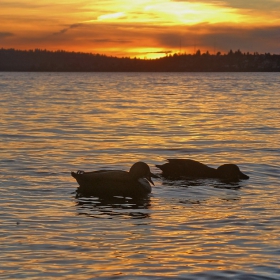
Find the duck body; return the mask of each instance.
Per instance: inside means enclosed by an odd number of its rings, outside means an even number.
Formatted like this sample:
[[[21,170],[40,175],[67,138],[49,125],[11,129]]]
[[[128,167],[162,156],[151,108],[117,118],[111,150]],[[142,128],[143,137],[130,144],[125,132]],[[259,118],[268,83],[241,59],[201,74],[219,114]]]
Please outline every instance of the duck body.
[[[146,163],[142,162],[137,162],[130,168],[129,172],[124,171],[120,170],[102,170],[90,172],[85,172],[81,171],[75,172],[71,172],[71,174],[76,180],[79,185],[77,192],[88,195],[103,196],[128,196],[133,197],[146,195],[151,192],[151,187],[150,182],[153,186],[154,184],[151,178],[152,177],[156,178],[157,176],[151,173],[149,167]]]
[[[194,160],[188,159],[167,159],[168,162],[162,165],[156,165],[156,167],[162,170],[162,175],[163,177],[176,180],[176,179],[189,178],[217,178],[226,180],[231,181],[237,181],[241,179],[248,179],[250,177],[241,172],[238,166],[234,164],[226,164],[222,165],[216,169]]]

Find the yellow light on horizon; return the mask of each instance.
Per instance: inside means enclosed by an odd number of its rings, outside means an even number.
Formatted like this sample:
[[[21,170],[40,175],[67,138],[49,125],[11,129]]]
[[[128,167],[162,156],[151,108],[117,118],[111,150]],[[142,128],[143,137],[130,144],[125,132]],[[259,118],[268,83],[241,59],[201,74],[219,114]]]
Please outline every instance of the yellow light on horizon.
[[[240,30],[249,30],[260,29],[267,30],[269,39],[264,42],[257,38],[260,43],[257,48],[267,49],[271,46],[275,49],[275,34],[269,30],[275,30],[280,23],[280,11],[276,10],[268,13],[268,9],[249,9],[246,5],[237,8],[224,1],[215,1],[207,2],[203,0],[196,1],[162,0],[143,0],[139,1],[123,0],[90,1],[78,0],[61,1],[55,4],[48,0],[43,0],[34,5],[31,0],[21,0],[24,5],[19,6],[11,2],[1,7],[1,24],[0,31],[2,47],[7,48],[33,49],[38,48],[53,50],[61,49],[71,51],[81,51],[99,53],[115,56],[125,56],[147,58],[155,58],[165,56],[169,50],[173,53],[184,52],[193,53],[194,49],[206,50],[211,48],[211,43],[203,44],[203,36],[213,37],[213,42],[216,33],[218,38],[221,33],[226,33],[241,42]],[[244,43],[253,45],[247,51],[254,50],[256,43],[253,31],[250,38],[244,36]],[[226,51],[223,46],[218,44],[219,51]],[[183,38],[188,38],[184,42]]]

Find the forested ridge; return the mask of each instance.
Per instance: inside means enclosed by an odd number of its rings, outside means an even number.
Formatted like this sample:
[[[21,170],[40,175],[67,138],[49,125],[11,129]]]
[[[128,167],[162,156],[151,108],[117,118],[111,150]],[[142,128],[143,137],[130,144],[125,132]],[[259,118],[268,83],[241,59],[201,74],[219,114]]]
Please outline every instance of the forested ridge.
[[[243,53],[239,50],[235,51],[230,50],[227,54],[218,53],[214,55],[207,52],[202,54],[199,50],[194,54],[175,54],[156,59],[142,59],[125,57],[121,58],[97,54],[76,52],[40,50],[42,49],[29,50],[3,49],[0,49],[0,71],[44,71],[57,72],[61,71],[66,72],[156,72],[215,72],[224,71],[243,72],[241,71],[259,72],[263,71],[270,72],[276,72],[280,71],[280,55],[267,53],[263,54],[255,53]]]

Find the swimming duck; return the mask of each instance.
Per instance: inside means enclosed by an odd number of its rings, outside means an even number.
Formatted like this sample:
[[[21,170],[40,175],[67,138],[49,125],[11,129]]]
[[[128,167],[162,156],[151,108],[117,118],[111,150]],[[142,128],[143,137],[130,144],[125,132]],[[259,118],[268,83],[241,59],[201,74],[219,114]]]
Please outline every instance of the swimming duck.
[[[132,197],[138,196],[145,195],[151,192],[151,187],[150,182],[153,186],[154,184],[151,178],[159,178],[151,172],[149,167],[146,163],[142,162],[138,162],[133,165],[128,172],[120,170],[101,170],[90,172],[79,171],[70,173],[75,178],[79,185],[78,192],[89,195],[104,196],[128,196]]]
[[[238,166],[234,164],[225,164],[220,166],[216,169],[194,160],[188,159],[167,159],[168,163],[161,165],[156,165],[156,167],[162,170],[162,176],[167,178],[174,179],[179,179],[183,177],[194,178],[218,178],[230,181],[238,181],[241,179],[248,179],[250,177],[241,172]]]

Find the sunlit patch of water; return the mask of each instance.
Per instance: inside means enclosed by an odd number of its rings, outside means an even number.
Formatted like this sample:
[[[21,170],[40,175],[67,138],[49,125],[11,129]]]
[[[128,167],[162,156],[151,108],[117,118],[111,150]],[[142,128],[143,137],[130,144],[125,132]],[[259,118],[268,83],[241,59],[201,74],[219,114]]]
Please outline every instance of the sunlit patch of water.
[[[279,119],[279,93],[280,77],[277,73],[65,73],[1,73],[0,96],[1,107],[0,116],[1,131],[0,186],[0,236],[1,240],[0,273],[6,279],[28,278],[107,279],[214,279],[221,278],[244,279],[278,279],[280,274],[279,265],[280,248],[279,206]],[[215,168],[224,163],[236,163],[251,179],[234,183],[210,179],[197,179],[172,181],[157,177],[151,194],[141,199],[117,197],[108,198],[80,196],[76,194],[77,184],[70,175],[70,171],[114,168],[127,171],[135,161],[142,160],[149,164],[153,173],[161,173],[154,165],[162,163],[169,158],[189,158],[200,161]]]

